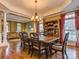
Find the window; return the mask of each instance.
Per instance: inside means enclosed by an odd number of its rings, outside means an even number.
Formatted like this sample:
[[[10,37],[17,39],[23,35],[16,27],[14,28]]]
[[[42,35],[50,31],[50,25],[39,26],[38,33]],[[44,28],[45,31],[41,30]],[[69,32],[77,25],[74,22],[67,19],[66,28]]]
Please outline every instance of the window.
[[[21,32],[21,23],[17,23],[17,32]]]
[[[43,24],[43,20],[40,20],[39,25],[39,32],[42,33],[44,32]]]
[[[66,14],[65,19],[65,23],[64,28],[65,26],[64,30],[66,32],[64,33],[69,32],[69,41],[76,42],[76,34],[75,21],[75,13],[73,12]]]
[[[39,32],[44,32],[43,25],[41,22],[39,25]]]

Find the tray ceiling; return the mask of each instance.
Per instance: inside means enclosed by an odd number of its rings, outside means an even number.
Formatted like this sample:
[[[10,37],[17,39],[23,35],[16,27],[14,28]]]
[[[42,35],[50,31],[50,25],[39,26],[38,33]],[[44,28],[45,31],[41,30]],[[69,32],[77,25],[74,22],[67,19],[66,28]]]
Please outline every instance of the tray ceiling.
[[[63,9],[69,5],[72,1],[73,0],[38,0],[37,7],[38,12],[39,16],[44,16],[55,13],[62,11],[63,11]],[[1,3],[10,10],[14,11],[15,12],[21,13],[27,16],[31,17],[34,13],[35,6],[34,8],[35,5],[34,0],[0,0],[0,4]]]

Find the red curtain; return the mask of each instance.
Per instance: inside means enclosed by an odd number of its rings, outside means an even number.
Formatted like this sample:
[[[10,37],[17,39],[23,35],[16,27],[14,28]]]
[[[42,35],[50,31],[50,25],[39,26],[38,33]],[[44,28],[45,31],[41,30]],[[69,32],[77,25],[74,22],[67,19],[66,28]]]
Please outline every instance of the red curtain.
[[[76,46],[79,47],[79,10],[76,10],[75,13],[75,25],[77,32],[77,42]]]
[[[61,14],[60,17],[61,17],[60,22],[60,42],[62,43],[64,39],[64,28],[65,18],[65,14]]]

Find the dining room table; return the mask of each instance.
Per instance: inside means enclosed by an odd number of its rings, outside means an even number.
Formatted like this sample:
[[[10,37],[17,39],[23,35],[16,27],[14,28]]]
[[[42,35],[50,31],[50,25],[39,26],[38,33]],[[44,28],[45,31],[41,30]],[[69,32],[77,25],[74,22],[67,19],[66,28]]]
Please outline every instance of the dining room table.
[[[49,55],[50,57],[52,53],[51,48],[51,44],[57,43],[55,42],[58,41],[59,37],[47,36],[43,35],[39,35],[39,42],[40,40],[41,44],[42,42],[45,47],[46,51],[46,56],[45,54],[46,58],[47,59],[48,59]]]

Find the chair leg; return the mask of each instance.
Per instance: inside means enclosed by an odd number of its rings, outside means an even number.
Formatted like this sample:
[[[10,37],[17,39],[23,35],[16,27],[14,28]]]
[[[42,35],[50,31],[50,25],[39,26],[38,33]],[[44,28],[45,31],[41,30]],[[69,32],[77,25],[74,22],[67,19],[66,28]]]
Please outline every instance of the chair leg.
[[[30,42],[28,40],[28,54],[30,54],[31,48]]]
[[[31,58],[33,54],[33,50],[31,53]]]
[[[31,45],[28,44],[28,54],[30,54],[31,50]]]
[[[65,51],[66,59],[68,59],[68,56],[66,50]]]
[[[28,54],[30,54],[30,47],[28,47]]]
[[[45,55],[46,59],[48,59],[48,48],[46,47],[45,51]]]
[[[25,43],[23,43],[23,50],[24,50],[26,46],[25,47]]]
[[[22,44],[22,43],[22,41],[20,47],[24,46]]]
[[[20,46],[23,50],[24,48],[24,43],[22,41]]]
[[[64,57],[64,52],[62,52],[62,59],[66,59]]]
[[[39,59],[41,58],[41,51],[39,49],[38,54]]]
[[[52,48],[53,47],[49,46],[50,57],[51,59],[52,53]]]
[[[33,50],[33,45],[31,48],[31,58],[32,56],[34,51]]]

